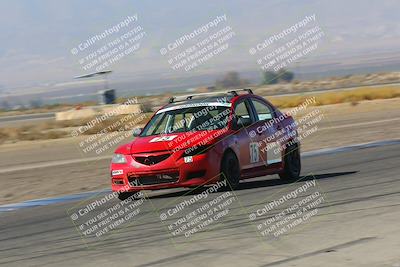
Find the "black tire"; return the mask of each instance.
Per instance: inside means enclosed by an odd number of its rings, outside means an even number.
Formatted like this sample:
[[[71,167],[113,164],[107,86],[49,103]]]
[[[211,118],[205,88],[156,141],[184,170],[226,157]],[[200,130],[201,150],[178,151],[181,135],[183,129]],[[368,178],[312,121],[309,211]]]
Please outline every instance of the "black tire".
[[[131,196],[133,196],[138,192],[120,192],[122,193],[118,193],[118,199],[122,201],[123,201],[131,197],[132,197],[132,200],[136,198]]]
[[[280,178],[285,181],[295,181],[299,179],[300,177],[301,168],[301,164],[300,149],[298,143],[287,148],[285,152],[284,161],[284,168],[283,172],[279,174]]]
[[[240,180],[240,169],[238,160],[236,156],[233,152],[229,151],[224,156],[222,160],[221,169],[222,174],[221,175],[221,180],[225,179],[227,182],[227,184],[224,189],[227,190],[233,190],[237,188],[239,184]]]

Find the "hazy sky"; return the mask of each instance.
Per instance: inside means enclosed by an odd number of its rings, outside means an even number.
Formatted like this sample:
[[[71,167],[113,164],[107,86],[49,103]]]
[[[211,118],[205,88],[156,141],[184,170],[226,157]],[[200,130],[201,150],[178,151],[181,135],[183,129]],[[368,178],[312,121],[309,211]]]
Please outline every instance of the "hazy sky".
[[[118,23],[129,15],[138,14],[138,23],[147,34],[141,42],[141,47],[138,52],[125,57],[112,66],[117,76],[134,78],[151,71],[165,73],[172,75],[190,75],[202,72],[225,69],[257,68],[255,60],[249,56],[248,49],[269,35],[280,31],[308,15],[316,14],[317,23],[326,33],[323,46],[311,56],[333,58],[340,56],[366,56],[387,51],[399,52],[400,36],[400,1],[392,0],[291,0],[223,0],[204,0],[200,1],[180,0],[161,1],[95,0],[86,1],[78,0],[1,0],[0,5],[0,31],[1,35],[0,54],[0,89],[27,87],[57,82],[70,81],[72,77],[84,73],[78,62],[79,57],[72,55],[70,51],[80,43],[92,36]],[[173,71],[169,66],[166,58],[160,55],[159,49],[183,34],[189,32],[219,15],[227,14],[227,23],[236,33],[230,49],[211,62],[192,72]]]

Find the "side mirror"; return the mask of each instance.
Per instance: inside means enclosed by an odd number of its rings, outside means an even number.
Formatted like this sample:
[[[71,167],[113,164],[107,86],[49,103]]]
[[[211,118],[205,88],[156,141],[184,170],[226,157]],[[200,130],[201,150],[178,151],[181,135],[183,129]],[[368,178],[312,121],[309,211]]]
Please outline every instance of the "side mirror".
[[[144,128],[135,128],[133,131],[133,137],[135,137],[139,136],[143,129]]]
[[[238,130],[245,127],[249,126],[253,123],[252,122],[250,118],[240,117],[235,117],[232,122],[233,130]]]

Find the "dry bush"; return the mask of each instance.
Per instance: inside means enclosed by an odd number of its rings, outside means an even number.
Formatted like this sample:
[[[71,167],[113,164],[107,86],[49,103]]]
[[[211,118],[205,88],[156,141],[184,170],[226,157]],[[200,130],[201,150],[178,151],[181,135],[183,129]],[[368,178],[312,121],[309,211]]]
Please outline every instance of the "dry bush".
[[[21,126],[23,131],[26,131],[30,129],[35,129],[41,131],[45,131],[55,129],[84,126],[85,125],[89,122],[94,119],[92,116],[91,118],[79,119],[71,120],[55,121],[55,120],[43,122],[38,124]]]
[[[3,133],[3,129],[0,129],[0,144],[4,143],[7,139],[8,141],[8,136],[4,131]]]
[[[42,138],[43,134],[42,132],[36,129],[33,129],[29,131],[20,131],[18,134],[18,140],[40,140],[44,138]]]
[[[69,135],[68,131],[55,130],[45,131],[34,125],[27,125],[19,127],[0,128],[0,143],[3,143],[7,141],[12,141],[12,142],[24,140],[40,140],[55,139],[65,137]]]
[[[382,99],[386,99],[400,97],[400,87],[376,87],[372,88],[358,88],[353,90],[345,91],[341,91],[321,93],[316,94],[312,95],[294,96],[268,97],[274,105],[280,108],[288,108],[297,106],[304,102],[308,98],[315,96],[316,100],[316,106],[334,104],[349,102],[358,104],[359,101],[368,100]]]
[[[57,131],[49,131],[45,133],[44,134],[44,135],[42,139],[55,139],[62,138],[70,135],[69,134],[68,132],[56,130]]]
[[[0,131],[0,135],[2,138],[3,142],[7,140],[18,140],[20,130],[18,128],[12,127],[10,128],[1,128]]]

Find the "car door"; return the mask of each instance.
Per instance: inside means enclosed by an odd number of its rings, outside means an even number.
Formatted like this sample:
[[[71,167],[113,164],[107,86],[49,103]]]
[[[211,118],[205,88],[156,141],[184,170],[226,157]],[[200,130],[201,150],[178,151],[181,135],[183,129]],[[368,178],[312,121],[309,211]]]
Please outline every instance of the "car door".
[[[265,164],[267,167],[274,166],[273,164],[278,164],[282,162],[282,155],[283,155],[280,142],[279,141],[283,136],[280,122],[276,118],[275,113],[273,109],[269,104],[262,100],[257,98],[251,98],[251,104],[253,111],[255,115],[255,138],[259,145],[259,150],[261,161],[256,165],[259,166]]]
[[[255,126],[254,124],[256,120],[255,115],[248,98],[245,98],[235,103],[234,111],[236,118],[236,120],[240,120],[242,118],[249,119],[251,120],[251,124],[240,128],[235,134],[235,141],[239,149],[239,159],[241,166],[242,170],[253,168],[256,163],[260,161],[260,156],[258,148],[256,139],[252,137],[249,137],[249,133],[255,131]]]

